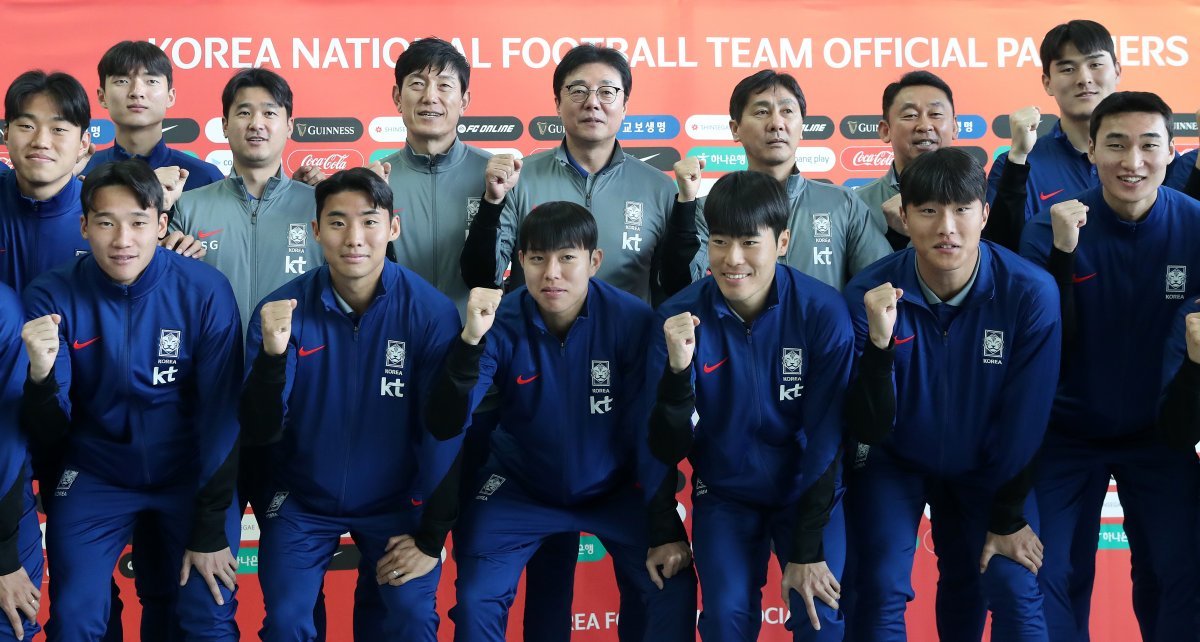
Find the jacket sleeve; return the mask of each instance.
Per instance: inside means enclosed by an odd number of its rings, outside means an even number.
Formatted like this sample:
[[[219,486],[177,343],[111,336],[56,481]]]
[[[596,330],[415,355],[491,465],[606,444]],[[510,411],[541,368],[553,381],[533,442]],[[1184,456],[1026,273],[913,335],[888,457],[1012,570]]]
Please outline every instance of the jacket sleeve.
[[[849,268],[848,275],[852,276],[878,260],[893,252],[891,245],[885,237],[872,222],[870,209],[857,194],[849,192],[849,215],[846,222],[848,235],[847,242]]]
[[[224,530],[225,514],[232,502],[237,479],[239,442],[238,403],[244,371],[243,339],[239,314],[231,287],[225,282],[208,297],[205,308],[198,310],[201,329],[195,353],[194,375],[195,394],[200,401],[193,424],[196,432],[200,473],[194,509],[194,520],[188,550],[199,552],[215,552],[231,546]]]
[[[1011,480],[1029,464],[1040,447],[1046,430],[1057,385],[1061,350],[1061,327],[1057,290],[1044,277],[1024,295],[1018,319],[1020,323],[1006,359],[1006,373],[1002,389],[991,410],[991,435],[987,449],[987,465],[993,479]]]
[[[460,258],[460,267],[464,281],[468,287],[503,287],[504,273],[514,255],[518,223],[517,216],[520,194],[518,187],[513,187],[501,204],[493,204],[481,197],[479,210],[472,221]]]
[[[990,208],[989,218],[982,234],[983,238],[994,242],[1013,251],[1018,251],[1025,222],[1033,213],[1028,211],[1028,201],[1027,186],[1030,169],[1029,159],[1023,164],[1007,163],[1007,154],[1002,154],[994,163],[988,178],[988,188]]]
[[[875,445],[884,441],[894,428],[896,417],[896,391],[894,373],[894,339],[885,350],[878,349],[870,340],[864,302],[865,286],[860,287],[854,282],[844,290],[854,335],[855,354],[859,355],[852,372],[846,395],[845,420],[849,436],[856,441],[869,445]],[[903,312],[902,306],[898,312],[898,321]]]
[[[420,369],[415,371],[412,394],[417,402],[412,409],[411,420],[416,428],[413,436],[419,440],[419,458],[420,466],[416,492],[420,501],[429,498],[442,483],[450,470],[462,445],[461,428],[458,436],[447,439],[438,438],[429,427],[423,425],[426,420],[435,383],[440,377],[450,349],[454,343],[462,343],[458,336],[460,329],[458,312],[449,299],[439,295],[439,300],[425,304],[434,308],[431,314],[426,315],[422,348],[423,362]]]
[[[668,298],[689,285],[693,279],[691,264],[696,257],[701,245],[696,225],[697,200],[681,203],[674,199],[669,216],[666,234],[656,253],[661,253],[662,257],[658,262],[660,266],[660,281],[664,296]]]
[[[1158,421],[1158,428],[1165,442],[1172,448],[1193,452],[1200,439],[1200,365],[1189,358],[1186,345],[1186,318],[1188,314],[1200,311],[1200,298],[1189,302],[1181,308],[1170,329],[1165,349],[1162,377],[1162,401]]]
[[[287,402],[296,365],[296,355],[293,344],[300,329],[300,323],[294,320],[292,333],[286,353],[276,356],[267,355],[262,349],[261,318],[259,312],[265,300],[256,309],[252,315],[247,333],[246,358],[249,370],[242,388],[238,413],[242,434],[242,442],[248,449],[278,442],[283,436],[284,419],[287,413]]]
[[[58,449],[67,436],[71,420],[72,404],[70,397],[72,374],[70,355],[65,333],[70,326],[71,319],[65,314],[60,328],[60,343],[55,363],[48,377],[44,382],[37,384],[28,379],[28,360],[20,375],[24,383],[19,412],[19,424],[33,449],[45,452]],[[24,291],[25,320],[29,321],[53,313],[61,313],[61,308],[53,303],[50,292],[35,283]]]
[[[624,349],[624,368],[625,388],[630,396],[629,402],[623,405],[625,413],[620,423],[632,432],[629,443],[635,444],[635,456],[638,468],[639,483],[642,487],[647,509],[648,536],[652,547],[674,542],[687,541],[686,531],[676,509],[676,493],[679,474],[675,463],[662,461],[650,452],[650,417],[657,396],[648,373],[666,370],[665,354],[651,348],[657,338],[662,339],[661,324],[657,322],[658,316],[647,308],[635,327],[639,329],[638,335]]]
[[[705,277],[709,270],[708,241],[708,227],[704,217],[703,210],[705,198],[701,197],[695,201],[695,224],[699,247],[689,266],[691,273],[691,281],[695,282]]]
[[[806,402],[803,409],[803,425],[806,441],[800,464],[802,474],[799,485],[802,495],[818,484],[829,471],[838,453],[843,440],[843,412],[845,397],[853,363],[855,339],[846,305],[839,297],[820,308],[811,308],[810,329],[807,333],[806,343],[812,355],[808,360],[808,369],[803,379]],[[796,551],[813,551],[817,545],[812,541],[820,536],[820,530],[810,531],[806,534],[807,539]]]
[[[809,564],[824,561],[823,538],[824,528],[828,524],[836,499],[836,490],[839,473],[839,463],[836,457],[830,463],[826,471],[804,492],[796,506],[797,519],[788,559],[788,563]]]
[[[24,319],[19,301],[11,289],[0,285],[0,493],[4,493],[0,501],[0,576],[17,571],[21,566],[18,543],[21,519],[23,515],[25,490],[28,484],[25,474],[25,463],[28,457],[26,442],[18,421],[23,382],[29,367],[21,335]]]

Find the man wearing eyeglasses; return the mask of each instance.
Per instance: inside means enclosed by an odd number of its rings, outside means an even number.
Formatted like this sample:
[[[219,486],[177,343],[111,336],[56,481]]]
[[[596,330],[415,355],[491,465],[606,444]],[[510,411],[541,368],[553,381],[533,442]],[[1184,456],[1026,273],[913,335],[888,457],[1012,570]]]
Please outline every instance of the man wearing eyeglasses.
[[[597,277],[654,304],[663,299],[658,280],[659,267],[670,261],[690,262],[700,244],[694,232],[694,202],[674,210],[677,190],[673,181],[660,171],[624,152],[617,140],[625,116],[632,87],[631,71],[624,55],[614,49],[582,44],[568,52],[554,71],[555,104],[566,134],[558,148],[520,159],[496,154],[486,168],[487,187],[462,254],[463,277],[471,287],[493,287],[500,283],[511,258],[519,225],[535,205],[559,199],[582,204],[592,212],[599,226],[599,246],[607,257]],[[510,283],[524,283],[519,264],[513,264]],[[686,231],[679,239],[673,238],[668,229]],[[685,227],[674,227],[675,220]]]
[[[673,262],[688,266],[700,245],[695,230],[695,201],[676,205],[676,184],[662,172],[625,153],[618,141],[633,83],[626,57],[615,49],[581,45],[566,53],[553,74],[554,101],[566,135],[559,147],[521,159],[501,154],[492,157],[485,170],[486,188],[461,254],[461,268],[468,287],[500,287],[517,244],[517,231],[534,206],[551,201],[570,201],[590,209],[598,228],[598,247],[606,257],[595,277],[655,305],[666,298],[659,281],[660,267]],[[570,609],[578,541],[574,536],[548,538],[527,567],[525,640],[557,641],[570,639]],[[645,616],[636,600],[623,600],[618,631],[620,640],[641,639]],[[520,264],[513,261],[508,282],[515,287],[526,283]],[[633,586],[618,568],[617,580],[623,589]],[[621,590],[623,595],[635,595],[637,590]]]

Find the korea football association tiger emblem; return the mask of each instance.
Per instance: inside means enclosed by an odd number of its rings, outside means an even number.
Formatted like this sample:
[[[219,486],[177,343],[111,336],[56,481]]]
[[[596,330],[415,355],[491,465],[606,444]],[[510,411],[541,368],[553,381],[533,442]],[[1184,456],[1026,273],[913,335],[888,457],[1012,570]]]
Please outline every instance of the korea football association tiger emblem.
[[[294,223],[289,225],[288,236],[289,247],[297,247],[301,248],[305,247],[307,240],[307,225]]]
[[[181,330],[161,329],[158,348],[158,356],[165,358],[178,358],[181,344]]]
[[[591,363],[590,375],[591,373],[591,382],[593,387],[607,387],[610,383],[610,369],[608,361],[593,360]]]
[[[814,213],[812,216],[813,230],[813,234],[816,241],[823,242],[828,242],[831,240],[832,226],[829,213]]]
[[[387,367],[403,369],[406,356],[406,346],[404,341],[399,341],[389,340],[385,354],[385,362]]]
[[[1166,292],[1169,294],[1181,294],[1185,293],[1187,286],[1187,266],[1183,265],[1168,265],[1166,273]]]
[[[1004,335],[1003,331],[997,330],[985,330],[983,340],[983,362],[987,364],[998,365],[1003,365],[1004,343]]]

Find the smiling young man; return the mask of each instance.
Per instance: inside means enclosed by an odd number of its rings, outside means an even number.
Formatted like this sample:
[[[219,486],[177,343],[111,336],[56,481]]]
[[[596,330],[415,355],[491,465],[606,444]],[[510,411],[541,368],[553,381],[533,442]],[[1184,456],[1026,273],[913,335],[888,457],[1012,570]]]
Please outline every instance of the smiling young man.
[[[1045,443],[1039,459],[1036,488],[1041,511],[1047,563],[1038,577],[1046,597],[1046,611],[1053,639],[1086,640],[1099,524],[1111,477],[1116,480],[1131,552],[1134,609],[1144,640],[1189,640],[1196,632],[1195,601],[1200,592],[1195,541],[1200,472],[1195,454],[1170,450],[1155,429],[1165,337],[1180,303],[1200,292],[1195,276],[1200,266],[1200,203],[1161,185],[1174,153],[1171,110],[1157,95],[1141,92],[1117,92],[1102,100],[1091,114],[1089,155],[1101,184],[1032,218],[1022,235],[1021,254],[1050,270],[1060,288],[1064,326],[1064,366]],[[1120,381],[1120,395],[1111,394],[1115,381]]]
[[[665,174],[623,151],[617,140],[627,109],[632,89],[632,75],[626,57],[614,49],[582,44],[568,52],[556,68],[553,78],[554,102],[566,133],[559,147],[521,160],[497,155],[489,162],[486,173],[487,187],[462,254],[462,277],[473,287],[492,287],[500,282],[518,244],[517,232],[524,218],[537,204],[557,200],[575,202],[588,208],[595,216],[599,234],[598,247],[608,256],[597,277],[649,302],[663,299],[658,273],[663,265],[688,264],[694,257],[695,245],[678,244],[669,229],[670,224],[691,227],[692,213],[685,208],[675,210],[677,188]],[[520,262],[512,263],[512,287],[522,283]]]
[[[774,550],[784,576],[781,593],[793,616],[788,625],[795,640],[842,640],[844,624],[838,606],[845,545],[837,455],[842,439],[842,401],[853,360],[853,339],[845,306],[836,290],[779,262],[787,253],[790,240],[788,199],[778,177],[755,172],[734,172],[716,181],[705,204],[711,274],[673,297],[658,310],[666,342],[656,341],[657,368],[647,374],[660,378],[649,438],[653,454],[672,468],[686,456],[693,466],[693,529],[697,570],[704,588],[699,630],[703,640],[756,641],[761,624],[761,590],[766,581],[770,550]],[[692,412],[701,420],[693,429]]]
[[[771,175],[786,188],[791,212],[787,223],[791,241],[781,261],[837,289],[841,289],[851,276],[891,251],[881,231],[871,224],[869,209],[851,190],[805,179],[797,167],[796,150],[803,136],[803,121],[807,114],[807,105],[803,92],[793,76],[771,70],[763,70],[741,80],[732,92],[729,105],[732,137],[743,145],[750,170]],[[704,275],[708,262],[705,240],[708,233],[703,211],[706,199],[698,199],[696,226],[701,245],[691,263],[690,274],[682,273],[681,265],[663,265],[663,282],[671,289],[679,289]],[[679,201],[695,200],[700,168],[699,159],[689,159],[691,180],[679,180]]]
[[[80,236],[78,220],[81,213],[79,195],[81,186],[72,173],[75,164],[85,155],[89,143],[90,107],[86,91],[77,80],[66,74],[29,71],[17,77],[6,91],[4,140],[14,169],[0,177],[0,280],[20,294],[32,279],[50,269],[88,251],[88,243]]]
[[[236,406],[242,371],[242,340],[237,308],[227,280],[211,267],[156,246],[166,226],[161,185],[147,164],[133,160],[102,165],[83,181],[81,231],[92,251],[39,277],[24,293],[27,319],[22,335],[30,359],[22,410],[23,427],[42,448],[64,448],[63,469],[53,498],[46,536],[47,555],[54,565],[48,640],[101,639],[108,623],[110,577],[138,517],[150,517],[181,575],[174,599],[176,623],[186,636],[236,641],[236,552],[240,536],[239,513],[233,501],[238,430]]]
[[[96,95],[101,106],[107,110],[116,130],[115,141],[112,147],[95,153],[81,174],[85,175],[103,163],[134,158],[142,159],[154,169],[175,166],[187,171],[183,190],[191,190],[222,180],[224,176],[218,168],[195,157],[170,148],[165,143],[163,125],[167,110],[175,105],[176,90],[173,84],[173,71],[169,58],[157,45],[143,41],[122,41],[105,52],[98,65],[99,87]]]
[[[480,489],[466,504],[456,529],[457,603],[450,615],[455,622],[455,639],[463,642],[504,641],[507,617],[523,569],[542,541],[557,534],[587,532],[597,535],[621,575],[622,608],[634,602],[646,620],[624,634],[638,640],[694,640],[696,586],[683,526],[674,507],[675,474],[648,455],[645,429],[651,398],[645,375],[654,314],[645,302],[596,278],[606,253],[597,248],[598,229],[594,217],[579,204],[557,201],[539,205],[522,222],[518,257],[526,284],[500,301],[499,290],[476,288],[470,295],[466,325],[452,349],[430,404],[429,426],[437,438],[453,438],[463,430],[486,393],[498,397],[499,421],[491,436],[490,457],[481,470],[462,470],[462,485]],[[457,510],[438,509],[441,514],[457,515]]]
[[[288,178],[283,172],[282,154],[293,127],[293,94],[286,80],[273,71],[258,68],[239,71],[227,82],[222,93],[222,123],[234,161],[230,177],[181,196],[169,227],[201,240],[208,252],[202,259],[226,275],[233,287],[245,325],[249,324],[251,310],[261,299],[293,278],[322,265],[323,257],[318,245],[307,237],[313,214],[313,187]]]
[[[847,475],[847,512],[857,566],[853,640],[874,641],[906,640],[904,611],[914,595],[910,576],[923,507],[930,505],[940,590],[976,591],[992,613],[992,640],[1047,640],[1037,575],[1042,558],[1028,468],[1044,433],[1059,364],[1060,332],[1058,296],[1048,275],[1009,251],[979,238],[988,218],[984,171],[964,150],[945,148],[919,156],[906,170],[901,188],[902,214],[913,245],[886,258],[856,277],[845,289],[861,358],[846,400],[847,429],[857,445]],[[984,612],[938,612],[938,628],[941,639],[978,640],[983,634]]]
[[[905,168],[922,154],[948,146],[957,138],[957,124],[951,88],[944,80],[932,73],[923,70],[905,73],[898,81],[886,85],[882,99],[882,117],[878,126],[880,139],[892,147],[894,159],[889,171],[874,181],[858,188],[854,192],[870,207],[874,224],[880,232],[885,233],[892,248],[898,250],[908,246],[909,239],[900,220],[900,178]]]
[[[421,506],[444,476],[458,449],[459,441],[437,442],[423,425],[424,401],[460,323],[451,301],[409,270],[385,259],[386,247],[401,231],[387,184],[371,170],[360,168],[336,173],[316,186],[317,216],[312,229],[325,254],[326,265],[296,279],[263,299],[250,326],[248,358],[254,360],[242,398],[242,417],[247,445],[273,444],[267,495],[273,497],[265,514],[260,561],[266,616],[261,634],[264,640],[312,639],[318,634],[313,611],[329,564],[344,532],[350,532],[363,555],[372,585],[377,583],[384,608],[380,622],[357,622],[387,639],[435,641],[438,622],[435,606],[441,546],[428,550],[412,539],[421,516]],[[326,402],[332,396],[344,401],[343,406]]]

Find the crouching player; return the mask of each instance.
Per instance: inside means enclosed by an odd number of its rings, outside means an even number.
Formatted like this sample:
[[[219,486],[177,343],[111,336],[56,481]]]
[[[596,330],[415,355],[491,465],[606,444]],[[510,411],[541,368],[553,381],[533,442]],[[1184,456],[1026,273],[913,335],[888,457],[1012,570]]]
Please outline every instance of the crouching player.
[[[431,400],[430,427],[441,439],[457,435],[493,383],[499,396],[498,426],[492,432],[491,455],[481,471],[463,471],[464,482],[480,488],[464,510],[454,535],[458,568],[455,640],[462,642],[501,641],[522,570],[541,542],[553,534],[584,531],[597,535],[626,578],[635,578],[639,601],[650,614],[642,640],[694,640],[696,585],[685,531],[674,508],[675,475],[647,453],[646,425],[652,398],[645,379],[647,350],[654,316],[652,310],[638,298],[594,278],[602,262],[595,218],[581,205],[558,201],[537,206],[523,221],[518,238],[526,285],[501,300],[499,290],[475,288],[468,299],[466,325],[447,358],[446,370]]]
[[[24,320],[19,298],[9,286],[0,283],[0,608],[4,619],[0,619],[0,640],[31,640],[41,629],[36,620],[40,604],[44,560],[41,534],[30,481],[32,476],[26,442],[19,429],[18,420],[23,383],[28,365],[21,337]]]
[[[693,466],[693,526],[697,570],[704,588],[699,630],[703,640],[756,640],[761,623],[762,590],[772,547],[783,570],[782,594],[794,617],[786,624],[797,640],[841,640],[844,626],[838,607],[845,543],[836,455],[842,440],[842,402],[853,359],[853,337],[846,308],[836,290],[777,261],[787,254],[789,206],[783,187],[773,177],[755,172],[734,172],[719,179],[709,194],[703,213],[709,230],[708,251],[711,275],[681,291],[660,309],[667,361],[657,360],[658,394],[651,421],[650,442],[654,455],[671,466],[688,456]],[[701,419],[693,431],[690,419],[694,409]],[[656,342],[659,356],[664,352],[663,342]]]
[[[847,428],[858,444],[847,477],[847,522],[858,563],[853,638],[874,641],[906,640],[904,610],[914,595],[910,578],[920,520],[926,503],[930,506],[935,552],[938,557],[940,596],[974,591],[993,613],[992,640],[1047,640],[1047,632],[1036,575],[1043,558],[1028,466],[1042,441],[1054,393],[1061,348],[1059,301],[1053,280],[1044,271],[995,244],[979,239],[987,218],[984,171],[965,151],[949,147],[922,155],[906,170],[901,188],[902,212],[913,246],[885,258],[854,278],[846,289],[861,358],[847,397]],[[943,640],[980,640],[986,613],[939,611],[938,630]]]
[[[22,335],[30,359],[22,410],[23,426],[42,448],[64,447],[64,469],[50,500],[53,506],[45,538],[53,570],[48,640],[99,640],[105,633],[110,605],[109,578],[140,514],[152,518],[171,558],[181,564],[180,587],[174,599],[178,624],[187,639],[236,640],[236,548],[240,540],[239,516],[233,501],[237,464],[237,400],[242,370],[242,339],[237,305],[229,283],[216,269],[156,246],[167,225],[161,185],[150,168],[142,161],[130,160],[98,166],[83,183],[81,197],[84,212],[81,231],[92,251],[36,278],[24,292],[27,319]]]
[[[379,628],[390,639],[435,642],[438,620],[435,608],[441,548],[419,549],[413,541],[423,504],[449,468],[460,443],[436,441],[424,428],[420,412],[449,345],[459,327],[457,309],[446,297],[411,271],[385,259],[386,248],[401,232],[389,186],[369,169],[359,168],[336,173],[316,187],[317,217],[312,229],[323,250],[326,265],[302,275],[266,297],[253,317],[248,336],[253,363],[243,395],[241,413],[248,445],[274,444],[268,478],[273,494],[264,518],[259,564],[266,614],[261,637],[265,640],[313,640],[317,634],[312,610],[342,533],[349,532],[376,573],[387,615]]]

